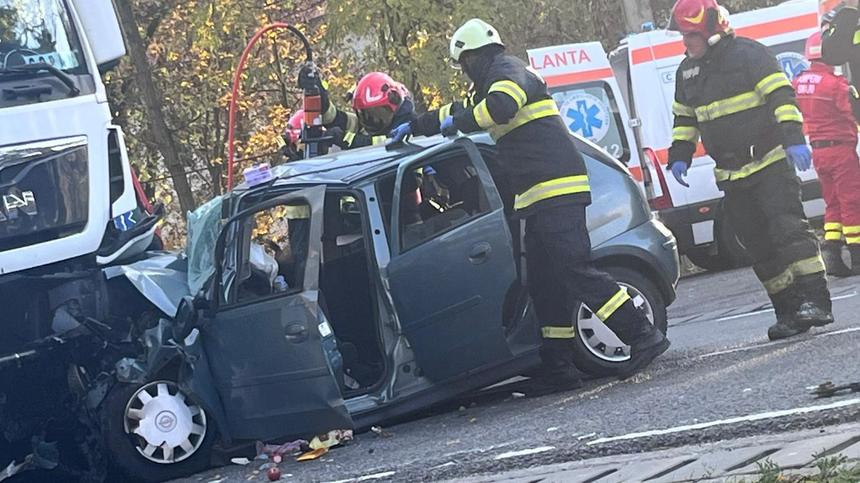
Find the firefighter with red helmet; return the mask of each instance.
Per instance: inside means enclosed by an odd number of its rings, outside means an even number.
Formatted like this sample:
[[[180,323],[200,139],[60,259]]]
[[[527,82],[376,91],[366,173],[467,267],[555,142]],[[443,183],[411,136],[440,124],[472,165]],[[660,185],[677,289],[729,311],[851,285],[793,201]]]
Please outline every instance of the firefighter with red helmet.
[[[279,140],[280,149],[282,154],[286,157],[288,161],[302,160],[304,156],[301,136],[303,127],[304,113],[304,109],[299,109],[289,118],[286,131]]]
[[[352,110],[341,110],[330,101],[326,84],[312,67],[306,66],[299,72],[298,83],[302,89],[319,89],[322,100],[323,124],[327,130],[327,135],[333,137],[333,143],[343,149],[348,149],[384,143],[388,132],[395,126],[413,120],[416,116],[411,95],[404,85],[394,80],[387,74],[380,72],[371,72],[362,77],[351,92],[349,99],[352,105]]]
[[[818,241],[806,220],[801,200],[800,183],[794,168],[804,171],[811,167],[811,152],[804,137],[802,116],[796,104],[794,89],[775,57],[765,46],[753,40],[736,36],[728,23],[727,13],[713,0],[677,0],[672,11],[670,29],[682,33],[687,55],[676,71],[673,138],[669,153],[669,169],[680,184],[686,186],[685,177],[700,138],[706,150],[716,163],[714,173],[718,187],[724,192],[724,218],[734,229],[754,261],[753,269],[773,302],[777,321],[767,332],[771,340],[793,336],[833,322],[830,297]]]
[[[825,240],[821,246],[828,274],[839,276],[860,275],[860,163],[856,149],[858,134],[852,110],[852,99],[856,99],[856,91],[843,76],[836,74],[834,67],[824,63],[822,59],[822,32],[815,32],[808,38],[806,46],[806,58],[811,61],[811,67],[800,75],[794,82],[799,107],[804,117],[805,131],[810,140],[815,166],[822,188],[823,196],[826,203],[825,222]],[[845,266],[841,256],[842,246],[847,243],[851,257],[851,269]]]
[[[586,207],[592,201],[585,163],[543,80],[518,58],[508,55],[496,29],[479,18],[468,21],[455,32],[450,41],[451,59],[458,64],[473,83],[473,95],[466,102],[451,104],[424,114],[414,121],[402,124],[391,132],[393,144],[410,135],[488,131],[498,147],[498,175],[506,191],[503,195],[516,218],[525,220],[525,239],[529,290],[542,328],[543,343],[541,353],[545,369],[538,380],[537,392],[577,388],[582,383],[573,360],[574,340],[577,335],[571,301],[583,301],[630,349],[630,361],[618,370],[621,377],[627,377],[641,370],[669,348],[669,342],[661,331],[653,326],[627,293],[607,274],[597,269],[591,261],[591,244],[586,224]]]

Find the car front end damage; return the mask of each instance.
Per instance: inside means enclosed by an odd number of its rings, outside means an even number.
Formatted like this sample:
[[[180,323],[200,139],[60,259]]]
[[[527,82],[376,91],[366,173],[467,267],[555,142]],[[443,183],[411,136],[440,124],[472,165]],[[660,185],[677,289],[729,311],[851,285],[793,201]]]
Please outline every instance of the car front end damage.
[[[183,385],[183,374],[195,373],[194,388],[186,387],[185,394],[194,393],[196,389],[207,395],[206,371],[193,370],[205,360],[192,339],[176,342],[176,314],[180,310],[178,301],[187,293],[183,260],[179,256],[163,254],[130,265],[102,269],[72,268],[66,263],[61,269],[8,275],[0,280],[0,290],[3,294],[4,313],[0,325],[4,335],[0,343],[0,480],[20,472],[47,472],[44,478],[74,481],[99,481],[108,478],[116,456],[109,447],[111,420],[123,413],[107,407],[111,394],[125,387],[139,388],[160,377],[168,378],[175,384]],[[131,429],[119,437],[129,437],[146,432]],[[217,411],[207,408],[206,412],[215,415]],[[158,396],[157,385],[151,393]]]

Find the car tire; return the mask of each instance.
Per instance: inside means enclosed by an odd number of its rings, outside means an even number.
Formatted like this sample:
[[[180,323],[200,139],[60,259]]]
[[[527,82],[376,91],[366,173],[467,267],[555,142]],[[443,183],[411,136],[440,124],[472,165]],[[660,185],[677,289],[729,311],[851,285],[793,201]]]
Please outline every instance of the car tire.
[[[589,309],[578,303],[574,313],[576,324],[576,336],[574,340],[573,358],[576,365],[580,370],[594,377],[609,377],[617,375],[629,359],[629,347],[625,345],[600,322]],[[637,306],[645,311],[651,321],[665,334],[667,330],[668,322],[666,307],[663,296],[655,284],[649,278],[638,272],[629,268],[612,266],[603,268],[621,287],[626,287]],[[623,350],[623,354],[616,352],[619,347]]]
[[[100,418],[103,437],[110,456],[110,473],[115,473],[124,481],[157,482],[186,477],[204,470],[211,466],[212,450],[217,435],[214,421],[206,416],[205,410],[191,401],[181,390],[175,382],[165,380],[151,382],[144,384],[130,384],[118,383],[111,389],[102,405]],[[197,425],[202,419],[204,431],[202,438],[188,438],[194,451],[180,455],[181,461],[170,463],[152,461],[159,457],[164,458],[164,451],[160,448],[148,459],[140,450],[146,440],[136,434],[129,434],[126,429],[126,420],[129,408],[134,409],[140,404],[139,393],[144,390],[155,399],[165,396],[160,393],[162,385],[167,388],[167,392],[174,398],[173,404],[182,399],[189,401],[185,406],[197,408],[201,413],[193,419]]]

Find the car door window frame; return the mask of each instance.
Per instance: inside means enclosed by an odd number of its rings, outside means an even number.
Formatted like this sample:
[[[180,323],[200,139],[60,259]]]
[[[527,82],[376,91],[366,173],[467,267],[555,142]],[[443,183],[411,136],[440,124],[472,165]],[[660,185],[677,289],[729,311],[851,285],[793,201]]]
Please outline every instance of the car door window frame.
[[[411,250],[482,217],[486,216],[503,207],[502,200],[491,174],[478,148],[473,141],[465,137],[460,137],[450,144],[446,144],[431,150],[417,158],[399,166],[397,172],[394,189],[394,198],[392,204],[392,213],[390,226],[391,234],[391,242],[390,247],[393,257]],[[477,215],[469,217],[462,222],[437,233],[419,243],[407,248],[403,248],[401,216],[401,198],[404,177],[407,173],[426,165],[432,165],[434,159],[439,158],[443,161],[459,150],[465,151],[480,180],[480,188],[484,190],[487,202],[487,209]]]
[[[224,223],[215,245],[215,272],[212,278],[212,288],[209,292],[211,308],[217,312],[276,298],[294,296],[298,293],[318,289],[318,284],[320,257],[320,247],[313,247],[314,240],[321,240],[323,208],[326,190],[324,185],[289,192],[258,203],[239,211]],[[236,298],[238,288],[235,276],[231,281],[226,298],[223,292],[225,284],[223,280],[228,247],[234,247],[236,251],[231,257],[235,272],[242,263],[236,244],[241,237],[241,224],[261,211],[284,205],[295,205],[297,201],[302,202],[310,208],[308,243],[302,286],[283,292],[239,302]]]

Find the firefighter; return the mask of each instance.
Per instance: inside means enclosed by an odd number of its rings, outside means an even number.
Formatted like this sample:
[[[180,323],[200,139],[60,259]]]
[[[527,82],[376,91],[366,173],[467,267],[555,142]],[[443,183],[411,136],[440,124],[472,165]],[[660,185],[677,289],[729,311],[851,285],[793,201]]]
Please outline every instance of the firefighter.
[[[822,32],[815,32],[808,38],[806,46],[806,56],[812,66],[794,81],[799,106],[804,118],[804,127],[813,149],[813,158],[826,204],[825,221],[825,238],[822,248],[827,273],[836,276],[860,275],[860,162],[856,150],[858,136],[852,109],[852,98],[856,100],[856,91],[843,76],[834,74],[835,68],[822,62]],[[841,256],[843,243],[848,244],[852,268],[846,267]]]
[[[294,161],[304,159],[304,148],[301,137],[303,127],[304,113],[304,109],[299,109],[289,118],[286,131],[278,140],[281,153],[286,157],[288,161]]]
[[[801,201],[799,180],[794,169],[809,170],[812,157],[802,130],[802,116],[796,104],[794,89],[773,54],[756,41],[736,36],[729,26],[727,12],[713,0],[677,0],[672,11],[670,29],[682,33],[687,55],[676,71],[673,140],[669,153],[669,169],[680,184],[688,186],[684,180],[700,137],[707,152],[716,161],[715,176],[718,187],[724,192],[724,214],[753,259],[755,273],[764,286],[774,306],[777,322],[767,331],[771,340],[789,337],[832,322],[831,303],[818,242],[805,217]]]
[[[822,60],[826,63],[833,66],[839,66],[847,63],[853,75],[852,84],[857,91],[860,80],[860,41],[860,12],[858,12],[858,0],[844,0],[837,11],[829,12],[824,19],[826,23],[822,41]],[[860,102],[853,102],[852,108],[856,120],[860,120]]]
[[[586,206],[592,201],[584,162],[543,80],[516,57],[508,55],[496,29],[482,20],[472,19],[459,28],[450,40],[450,56],[475,85],[471,102],[451,104],[397,127],[391,134],[394,143],[411,134],[426,135],[487,130],[497,143],[501,184],[509,188],[508,203],[518,218],[526,220],[526,251],[529,289],[542,327],[543,344],[541,353],[547,369],[539,382],[548,390],[575,388],[582,384],[573,361],[573,345],[576,332],[573,322],[572,299],[582,301],[631,348],[631,359],[619,372],[620,377],[628,377],[646,366],[669,347],[669,342],[634,305],[627,292],[606,274],[596,269],[591,262],[591,246],[586,224]]]
[[[371,72],[362,77],[348,97],[352,105],[352,111],[341,110],[330,101],[326,84],[313,67],[304,66],[299,73],[298,84],[301,89],[319,88],[322,98],[323,124],[327,130],[327,135],[334,137],[333,143],[343,149],[348,149],[384,143],[387,139],[386,134],[395,126],[413,120],[416,116],[411,95],[404,85],[395,81],[387,74],[380,72]]]

